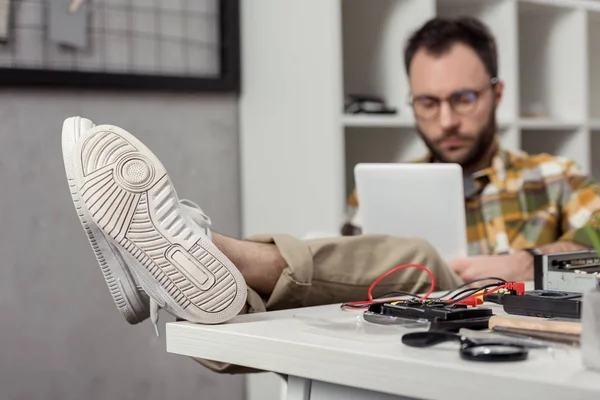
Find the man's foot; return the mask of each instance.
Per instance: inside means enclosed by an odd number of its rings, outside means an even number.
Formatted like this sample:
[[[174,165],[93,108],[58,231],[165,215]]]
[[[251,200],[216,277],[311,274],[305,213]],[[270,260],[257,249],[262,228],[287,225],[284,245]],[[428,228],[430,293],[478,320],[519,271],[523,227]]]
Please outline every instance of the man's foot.
[[[120,253],[114,245],[108,241],[102,232],[89,216],[86,208],[82,206],[78,189],[74,179],[73,156],[76,143],[81,139],[85,138],[89,130],[95,126],[88,118],[72,117],[64,121],[62,132],[62,146],[63,158],[69,187],[74,205],[81,223],[95,255],[114,302],[119,310],[130,324],[136,324],[145,320],[150,316],[149,299],[145,293],[138,289],[138,285]]]
[[[208,225],[209,221],[194,217],[189,211],[189,206],[180,204],[165,168],[151,151],[131,134],[116,126],[102,125],[90,129],[87,135],[76,143],[73,157],[74,181],[84,207],[112,244],[118,248],[146,293],[151,297],[153,305],[157,304],[178,317],[192,322],[212,324],[225,322],[239,313],[245,304],[247,290],[245,282],[241,274],[228,258],[221,253],[210,239]]]

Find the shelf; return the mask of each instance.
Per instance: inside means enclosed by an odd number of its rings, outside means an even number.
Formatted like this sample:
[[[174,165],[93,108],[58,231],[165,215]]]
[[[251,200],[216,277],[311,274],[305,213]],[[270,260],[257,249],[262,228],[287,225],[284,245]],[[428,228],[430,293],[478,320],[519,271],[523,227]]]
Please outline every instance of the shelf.
[[[346,188],[348,192],[352,190],[354,186],[354,167],[357,163],[364,162],[390,163],[397,162],[407,162],[415,160],[424,156],[427,154],[427,150],[415,129],[413,125],[402,129],[381,127],[377,129],[373,129],[366,127],[355,127],[345,131]]]
[[[583,123],[574,121],[556,120],[547,118],[521,118],[518,123],[521,129],[542,131],[547,130],[573,130],[578,129],[582,127]]]
[[[382,127],[413,128],[415,125],[415,120],[411,117],[401,117],[397,115],[374,115],[356,114],[354,115],[343,115],[342,117],[343,125],[347,127]]]
[[[400,129],[386,128],[374,130],[367,128],[357,128],[351,130],[347,130],[345,134],[346,144],[346,151],[347,161],[353,166],[357,162],[379,162],[383,163],[394,162],[407,162],[424,156],[428,152],[415,129]]]
[[[344,94],[349,95],[356,94],[377,96],[383,98],[388,105],[397,109],[402,113],[410,107],[406,103],[409,92],[408,81],[404,70],[403,55],[403,45],[412,32],[435,14],[435,0],[379,0],[375,1],[355,0],[342,0],[342,41]]]
[[[398,115],[374,115],[358,114],[346,115],[342,115],[342,124],[346,127],[383,128],[414,128],[416,123],[412,115],[402,117]],[[500,130],[504,130],[510,128],[513,124],[510,120],[500,119],[498,122],[498,126]]]
[[[557,130],[548,132],[544,134],[544,140],[539,140],[539,131],[522,130],[522,144],[523,150],[533,154],[540,153],[549,153],[559,155],[564,148],[568,141],[573,140],[577,132],[574,130]]]
[[[587,117],[585,96],[586,90],[586,33],[585,29],[586,15],[584,10],[520,1],[518,5],[518,27],[519,37],[520,100],[521,114],[541,114],[548,115],[550,119],[564,120],[583,119]]]

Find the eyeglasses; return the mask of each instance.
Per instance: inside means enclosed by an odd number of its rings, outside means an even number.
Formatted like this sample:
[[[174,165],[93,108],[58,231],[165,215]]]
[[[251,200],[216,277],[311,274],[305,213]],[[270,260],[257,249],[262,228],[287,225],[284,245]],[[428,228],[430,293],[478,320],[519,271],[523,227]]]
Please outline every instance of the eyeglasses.
[[[498,82],[498,78],[491,78],[490,85],[480,90],[460,90],[443,99],[432,96],[425,95],[414,97],[410,94],[409,99],[409,103],[413,108],[417,117],[427,120],[430,120],[438,117],[440,110],[441,103],[447,100],[453,112],[459,115],[464,116],[470,115],[476,110],[480,96],[487,90],[493,88]]]

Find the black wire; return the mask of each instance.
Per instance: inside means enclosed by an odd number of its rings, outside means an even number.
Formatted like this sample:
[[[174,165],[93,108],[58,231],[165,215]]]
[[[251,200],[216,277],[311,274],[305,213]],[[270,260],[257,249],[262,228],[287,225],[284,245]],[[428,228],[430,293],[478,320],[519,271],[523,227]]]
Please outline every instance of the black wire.
[[[473,283],[478,282],[489,280],[495,280],[504,283],[508,282],[505,279],[496,277],[481,277],[483,278],[478,278],[465,283],[456,288],[457,289],[464,286],[469,285]]]
[[[456,297],[468,292],[472,294],[476,293],[477,291],[482,290],[486,288],[495,287],[500,285],[500,283],[491,283],[484,286],[475,288],[468,288],[454,294],[449,298],[451,299],[455,299]]]
[[[459,292],[454,294],[450,299],[455,299],[451,304],[470,296],[478,291],[497,286],[502,283],[506,283],[506,280],[496,277],[482,277],[464,283],[456,287],[437,297],[430,297],[427,299],[435,300],[439,300],[462,288],[463,288],[477,282],[483,281],[494,280],[498,281],[498,283],[490,284],[477,288],[468,288]],[[403,291],[390,291],[373,298],[373,303],[377,303],[375,300],[381,299],[387,297],[407,296],[417,298],[421,297],[421,295]],[[341,303],[341,308],[355,308],[359,309],[369,307],[369,304],[353,305],[352,302]],[[458,299],[455,297],[467,292],[469,292],[468,295]],[[384,300],[379,302],[385,302]]]
[[[417,297],[417,298],[421,297],[420,295],[408,292],[400,291],[393,291],[385,293],[373,298],[374,300],[377,299],[381,299],[387,297],[391,298],[392,297],[404,296]]]
[[[470,293],[468,294],[470,295],[477,292],[477,291],[481,289],[477,288],[466,288],[468,289],[464,289],[459,292],[455,293],[454,295],[449,298],[451,300],[456,298],[457,297],[466,293]],[[495,284],[494,286],[496,286]]]
[[[492,284],[488,284],[478,288],[474,288],[471,292],[457,298],[453,297],[452,300],[451,304],[454,304],[478,292],[479,291],[491,288],[497,287],[498,286],[497,282]]]
[[[493,280],[499,281],[501,283],[506,283],[506,280],[502,279],[503,278],[491,277],[481,277],[483,278],[478,278],[464,283],[460,285],[455,288],[448,291],[442,295],[437,297],[430,297],[430,299],[442,299],[447,296],[459,289],[466,287],[474,283],[482,281]]]

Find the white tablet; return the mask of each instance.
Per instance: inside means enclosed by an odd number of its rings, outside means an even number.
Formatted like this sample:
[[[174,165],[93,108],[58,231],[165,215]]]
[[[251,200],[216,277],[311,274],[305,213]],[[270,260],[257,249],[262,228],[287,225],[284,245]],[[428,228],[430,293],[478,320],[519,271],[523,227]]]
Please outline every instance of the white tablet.
[[[418,237],[427,240],[438,252],[445,261],[467,256],[467,242],[462,168],[459,164],[441,163],[392,163],[378,164],[364,163],[355,165],[354,173],[359,207],[359,215],[364,234],[385,234],[403,237]]]

